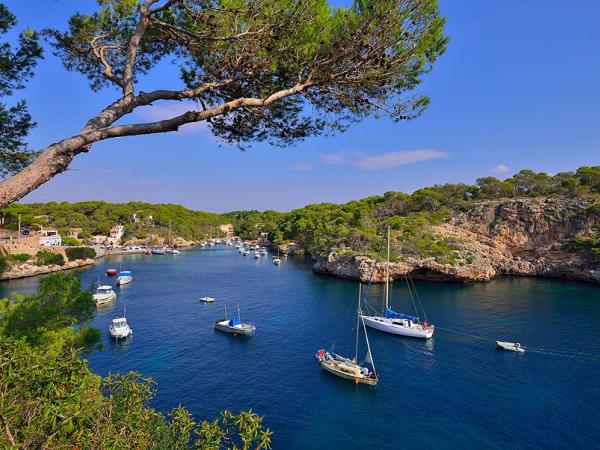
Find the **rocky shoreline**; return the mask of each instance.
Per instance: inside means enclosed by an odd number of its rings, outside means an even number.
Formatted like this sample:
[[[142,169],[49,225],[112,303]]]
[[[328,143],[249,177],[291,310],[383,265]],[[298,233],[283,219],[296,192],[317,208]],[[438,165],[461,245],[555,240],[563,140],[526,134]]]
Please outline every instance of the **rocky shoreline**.
[[[9,280],[29,277],[41,275],[64,270],[71,270],[95,264],[93,259],[89,259],[81,260],[79,259],[74,261],[68,261],[63,265],[58,265],[38,266],[34,264],[25,263],[12,266],[5,271],[0,276],[0,280]]]
[[[467,212],[457,214],[447,223],[429,227],[429,231],[440,239],[453,242],[455,264],[443,264],[430,257],[402,253],[400,241],[399,260],[390,264],[390,274],[392,278],[398,278],[410,273],[413,278],[435,281],[473,282],[486,281],[505,275],[551,277],[600,283],[600,257],[581,250],[572,250],[571,243],[575,237],[595,237],[600,226],[600,214],[591,207],[592,199],[543,198],[484,202],[477,204]],[[355,280],[369,280],[373,266],[374,259],[346,251],[342,252],[332,251],[327,257],[317,259],[313,267],[315,273]],[[383,267],[379,266],[374,276],[374,282],[381,282],[385,276]]]

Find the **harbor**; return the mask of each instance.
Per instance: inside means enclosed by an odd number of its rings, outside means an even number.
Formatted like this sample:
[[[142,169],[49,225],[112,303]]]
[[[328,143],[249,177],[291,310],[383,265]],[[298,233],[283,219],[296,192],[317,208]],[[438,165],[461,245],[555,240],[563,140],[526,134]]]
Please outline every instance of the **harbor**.
[[[114,255],[98,260],[95,266],[81,272],[83,286],[116,282],[105,274],[109,267],[131,270],[135,281],[113,289],[119,298],[98,310],[91,324],[101,330],[104,351],[85,354],[93,370],[102,375],[133,370],[152,376],[157,383],[158,394],[152,405],[165,412],[183,402],[199,419],[217,416],[225,403],[234,411],[251,408],[261,410],[274,433],[273,448],[369,448],[375,437],[395,430],[407,446],[448,448],[460,446],[497,447],[581,447],[600,434],[600,426],[590,419],[600,398],[600,388],[588,381],[600,376],[600,363],[585,357],[598,351],[600,339],[593,327],[600,319],[600,292],[592,284],[528,278],[501,278],[485,284],[468,285],[415,282],[424,308],[437,327],[433,338],[425,340],[396,336],[369,329],[368,335],[379,380],[376,386],[358,385],[325,372],[315,360],[315,351],[333,343],[336,354],[354,355],[358,283],[313,275],[309,259],[289,257],[279,266],[272,264],[272,253],[260,258],[242,257],[234,247],[221,244],[187,250],[178,256]],[[242,320],[256,326],[255,336],[246,337],[214,330],[213,321],[223,318],[225,304],[229,314],[241,310]],[[389,303],[402,312],[411,306],[405,283],[391,283]],[[107,332],[113,320],[123,315],[125,306],[127,321],[134,333],[126,339],[114,340]],[[29,293],[36,289],[39,277],[1,283],[2,295],[15,291]],[[495,340],[518,342],[536,349],[559,350],[559,354],[497,350]],[[373,284],[368,292],[369,305],[382,307],[385,285]],[[377,448],[398,448],[396,439],[377,440]],[[206,304],[198,299],[209,295],[215,302]]]

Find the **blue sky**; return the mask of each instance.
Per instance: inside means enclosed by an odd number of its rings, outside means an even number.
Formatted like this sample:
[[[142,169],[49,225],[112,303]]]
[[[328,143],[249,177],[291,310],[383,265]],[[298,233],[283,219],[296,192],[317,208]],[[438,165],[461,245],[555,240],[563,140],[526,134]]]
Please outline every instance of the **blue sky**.
[[[413,122],[395,123],[386,119],[369,119],[334,137],[314,137],[284,150],[261,143],[244,152],[228,147],[220,147],[201,125],[175,134],[127,138],[95,144],[91,152],[76,158],[70,169],[26,197],[24,201],[73,201],[97,199],[119,202],[134,200],[179,203],[191,208],[220,212],[236,209],[290,209],[317,202],[342,202],[392,190],[409,192],[423,186],[448,182],[474,182],[477,177],[492,175],[504,177],[524,168],[552,173],[600,163],[600,33],[596,22],[600,14],[600,2],[581,0],[510,0],[490,2],[478,0],[441,0],[441,8],[448,21],[449,48],[418,89],[433,100],[425,114]],[[81,75],[67,72],[49,50],[24,93],[38,126],[30,136],[31,145],[36,149],[77,132],[89,117],[116,98],[117,92],[108,89],[94,95]],[[94,0],[4,0],[18,18],[20,28],[64,27],[70,13],[91,11],[96,6]],[[180,87],[176,69],[166,62],[141,84],[143,89]],[[156,119],[182,106],[175,105],[137,112],[135,119]]]

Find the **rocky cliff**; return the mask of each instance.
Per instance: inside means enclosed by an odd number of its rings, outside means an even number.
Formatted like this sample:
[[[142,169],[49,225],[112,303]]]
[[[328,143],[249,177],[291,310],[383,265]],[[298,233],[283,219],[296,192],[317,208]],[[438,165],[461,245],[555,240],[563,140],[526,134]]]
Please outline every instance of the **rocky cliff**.
[[[594,200],[588,199],[539,198],[517,200],[491,201],[474,204],[470,211],[453,214],[447,223],[427,228],[438,239],[452,243],[452,264],[442,263],[432,257],[421,257],[416,252],[403,250],[401,234],[393,242],[395,253],[400,256],[390,266],[390,275],[397,278],[409,273],[415,278],[442,281],[457,281],[461,282],[486,281],[500,275],[540,276],[582,280],[600,283],[600,257],[584,250],[573,250],[571,244],[576,236],[598,239],[600,224],[600,215],[596,209],[590,207]],[[327,257],[317,260],[313,268],[316,273],[328,274],[344,278],[368,280],[373,267],[373,259],[348,252],[332,251]],[[374,277],[374,281],[383,281],[384,269],[380,265]]]

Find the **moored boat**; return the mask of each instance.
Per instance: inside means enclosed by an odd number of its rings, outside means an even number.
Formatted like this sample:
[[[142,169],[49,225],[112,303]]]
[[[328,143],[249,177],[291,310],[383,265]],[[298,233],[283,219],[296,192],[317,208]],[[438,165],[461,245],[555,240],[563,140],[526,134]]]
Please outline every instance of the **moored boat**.
[[[131,335],[132,335],[132,330],[128,324],[125,315],[124,316],[112,319],[111,325],[109,327],[109,332],[110,336],[116,339],[125,339]]]
[[[119,272],[116,283],[118,285],[124,285],[132,282],[133,280],[132,272],[128,270],[123,270]]]
[[[369,327],[386,333],[417,338],[428,339],[432,337],[435,330],[435,326],[428,323],[425,315],[425,321],[421,322],[415,303],[415,309],[416,315],[412,315],[396,312],[389,307],[389,287],[390,277],[389,273],[390,257],[390,228],[388,225],[387,232],[387,248],[386,271],[385,293],[384,302],[384,310],[382,314],[372,313],[363,315],[364,324]],[[406,278],[408,290],[414,304],[416,300],[420,305],[420,300],[414,284],[408,275]]]
[[[341,378],[351,380],[358,384],[376,385],[378,381],[378,377],[375,368],[373,360],[366,327],[364,322],[360,305],[361,301],[361,284],[359,284],[359,289],[357,315],[357,321],[355,326],[356,332],[355,353],[351,359],[339,355],[331,351],[327,351],[322,348],[317,351],[315,356],[321,367],[328,372]],[[358,364],[357,359],[359,344],[359,336],[361,328],[364,332],[367,352],[364,361],[362,365]],[[370,365],[371,369],[366,365]]]
[[[204,303],[214,303],[215,299],[213,297],[205,296],[200,298],[200,301]]]
[[[253,335],[256,331],[256,327],[248,323],[242,322],[240,313],[238,305],[238,314],[230,319],[227,316],[227,309],[225,305],[225,318],[223,319],[215,320],[213,325],[215,329],[226,332],[236,335],[239,334],[249,336]]]
[[[110,277],[115,276],[116,276],[118,272],[117,269],[113,268],[110,268],[106,270],[106,275]]]
[[[107,285],[101,285],[96,288],[95,292],[92,296],[97,306],[101,306],[109,303],[116,300],[117,296],[111,286]]]

